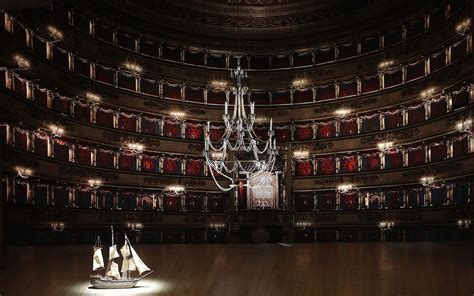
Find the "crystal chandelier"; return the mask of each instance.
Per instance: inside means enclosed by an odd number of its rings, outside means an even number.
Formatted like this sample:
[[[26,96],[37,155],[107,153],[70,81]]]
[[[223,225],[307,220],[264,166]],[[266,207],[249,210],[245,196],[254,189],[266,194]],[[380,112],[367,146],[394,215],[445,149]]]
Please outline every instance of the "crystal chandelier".
[[[228,191],[240,185],[253,188],[258,187],[267,187],[271,181],[272,173],[275,163],[276,155],[278,154],[271,118],[268,134],[268,139],[264,141],[258,137],[253,129],[256,117],[255,114],[255,103],[250,101],[250,114],[247,113],[244,102],[244,96],[247,92],[248,88],[242,85],[242,80],[247,77],[246,71],[241,69],[239,62],[237,68],[232,70],[230,77],[235,80],[236,86],[231,89],[235,99],[232,113],[229,115],[229,103],[225,101],[225,108],[223,118],[225,125],[225,131],[222,137],[216,142],[212,142],[210,138],[210,123],[207,121],[207,127],[205,131],[205,147],[203,153],[205,157],[210,173],[220,190],[224,191]],[[222,176],[226,184],[215,177]]]

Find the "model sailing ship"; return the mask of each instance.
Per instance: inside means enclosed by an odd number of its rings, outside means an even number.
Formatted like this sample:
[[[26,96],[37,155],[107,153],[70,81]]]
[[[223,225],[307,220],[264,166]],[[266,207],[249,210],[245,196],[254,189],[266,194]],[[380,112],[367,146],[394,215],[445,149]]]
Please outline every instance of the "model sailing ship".
[[[104,275],[98,274],[91,274],[90,279],[91,283],[94,288],[111,289],[132,288],[143,278],[153,272],[144,263],[131,245],[127,236],[125,234],[125,241],[123,247],[120,249],[123,259],[120,273],[119,266],[114,260],[120,257],[117,247],[114,243],[114,237],[113,226],[111,226],[112,236],[112,242],[109,248],[109,254],[107,266]],[[96,272],[104,268],[104,261],[102,253],[102,247],[100,241],[100,237],[98,237],[94,247],[93,262],[93,271]],[[139,277],[132,277],[130,273],[136,271],[139,273]]]

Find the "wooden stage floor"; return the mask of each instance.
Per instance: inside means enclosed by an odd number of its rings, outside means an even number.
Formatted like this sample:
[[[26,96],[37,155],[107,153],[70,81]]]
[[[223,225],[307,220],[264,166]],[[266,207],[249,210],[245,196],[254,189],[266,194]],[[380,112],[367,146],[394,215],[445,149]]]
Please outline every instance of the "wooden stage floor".
[[[89,271],[92,263],[92,246],[56,246],[10,247],[5,250],[6,259],[0,273],[0,296],[26,295],[240,295],[393,295],[457,295],[474,296],[474,243],[329,243],[324,244],[296,244],[292,246],[282,246],[277,244],[257,245],[139,245],[135,247],[141,257],[155,272],[140,282],[136,288],[125,290],[103,290],[91,289],[88,280]]]

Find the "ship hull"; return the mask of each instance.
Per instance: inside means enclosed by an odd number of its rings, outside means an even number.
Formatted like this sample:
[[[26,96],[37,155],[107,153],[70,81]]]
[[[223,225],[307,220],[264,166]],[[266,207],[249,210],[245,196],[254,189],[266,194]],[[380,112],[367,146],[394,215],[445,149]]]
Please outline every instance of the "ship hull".
[[[127,279],[120,279],[116,280],[108,278],[91,276],[90,279],[91,283],[94,288],[101,289],[124,289],[131,288],[135,287],[138,282],[141,278]]]

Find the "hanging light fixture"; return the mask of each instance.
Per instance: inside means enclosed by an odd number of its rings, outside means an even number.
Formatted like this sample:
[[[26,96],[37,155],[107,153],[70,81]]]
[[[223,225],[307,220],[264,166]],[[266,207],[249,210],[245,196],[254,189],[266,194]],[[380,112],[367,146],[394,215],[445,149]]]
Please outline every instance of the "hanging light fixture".
[[[225,108],[223,118],[225,125],[225,131],[222,137],[219,141],[213,143],[210,138],[210,124],[208,121],[205,133],[205,147],[203,152],[212,177],[220,190],[224,191],[228,191],[240,185],[253,188],[258,187],[266,187],[271,181],[272,173],[278,152],[271,119],[268,134],[268,138],[265,142],[259,138],[253,129],[256,117],[255,112],[255,103],[250,101],[250,114],[247,113],[244,102],[244,96],[247,92],[248,88],[242,85],[242,80],[247,77],[247,72],[240,67],[240,61],[238,61],[237,68],[231,71],[231,77],[235,80],[236,86],[232,88],[232,92],[235,97],[235,102],[232,113],[229,115],[229,103],[225,101]],[[221,176],[229,183],[228,185],[216,178],[216,176]],[[251,186],[249,180],[254,180]]]

